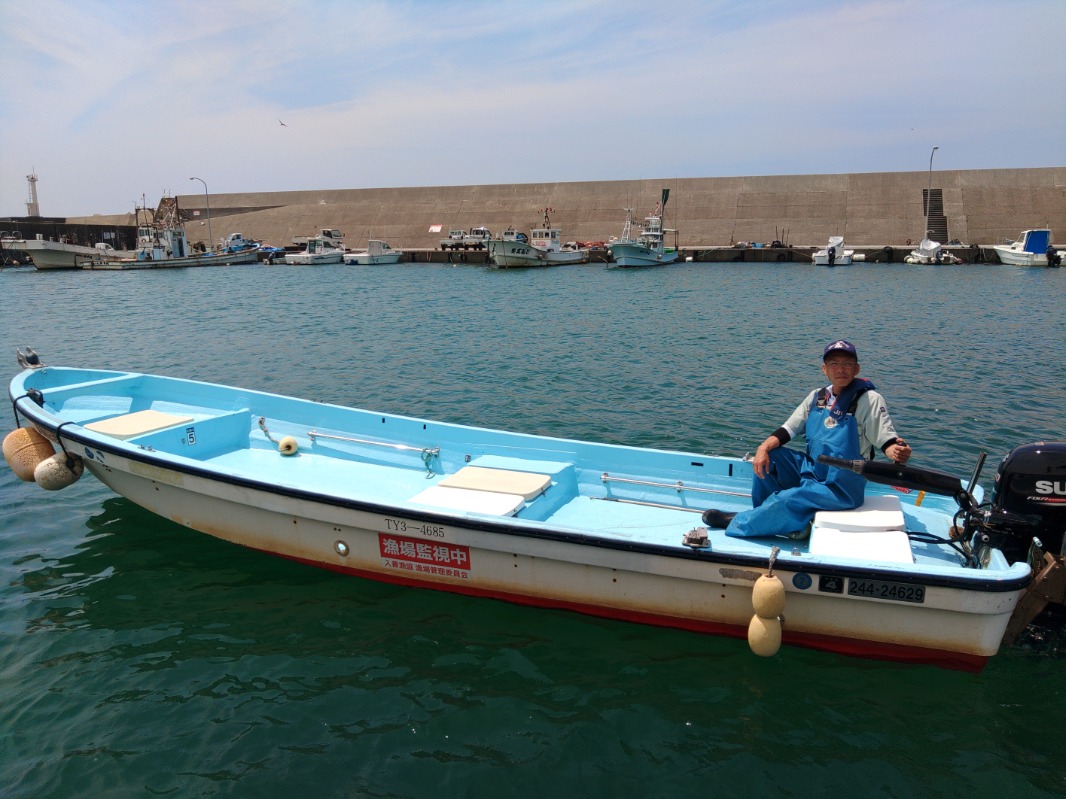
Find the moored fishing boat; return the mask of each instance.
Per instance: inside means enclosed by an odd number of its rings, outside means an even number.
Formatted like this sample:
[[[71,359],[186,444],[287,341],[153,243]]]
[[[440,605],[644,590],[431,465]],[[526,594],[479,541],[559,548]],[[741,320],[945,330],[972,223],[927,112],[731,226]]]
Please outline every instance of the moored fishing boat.
[[[663,189],[660,201],[652,214],[646,217],[638,236],[634,238],[632,232],[632,209],[625,209],[627,214],[621,237],[608,243],[608,248],[613,266],[626,267],[664,265],[676,261],[678,257],[677,248],[665,248],[663,218],[670,189]]]
[[[138,226],[138,247],[131,258],[99,257],[87,260],[79,265],[84,269],[101,270],[119,270],[231,265],[253,263],[258,260],[258,243],[245,241],[241,235],[239,247],[224,246],[217,250],[200,252],[189,246],[176,197],[163,197],[152,219]]]
[[[863,508],[820,516],[808,541],[731,538],[702,526],[699,513],[711,504],[750,505],[751,464],[739,459],[607,445],[496,431],[353,409],[200,382],[118,371],[41,366],[37,357],[20,357],[25,368],[9,384],[16,415],[60,444],[61,452],[40,458],[28,477],[51,488],[49,472],[76,463],[117,492],[157,514],[211,535],[322,568],[368,578],[706,632],[742,636],[753,621],[753,590],[769,567],[780,581],[785,608],[775,614],[785,643],[866,656],[976,669],[999,648],[1032,575],[1024,558],[1012,563],[988,536],[1003,528],[1025,547],[1034,527],[1013,535],[1016,512],[1007,505],[977,506],[975,484],[895,466],[889,481],[906,489],[908,479],[963,498],[967,508],[956,522],[963,539],[950,539],[956,500],[871,484]],[[1066,495],[1066,461],[1037,471],[1053,490]],[[1057,542],[1051,524],[1037,532],[1048,547],[1061,546],[1061,517]],[[996,482],[1026,494],[1025,483]]]
[[[118,259],[134,257],[134,251],[116,250],[108,243],[99,243],[91,246],[74,244],[63,240],[57,241],[45,240],[42,236],[34,239],[5,240],[4,244],[5,248],[23,252],[30,256],[36,269],[40,271],[47,270],[80,268],[86,262],[102,259]]]
[[[536,267],[587,263],[589,258],[589,249],[580,247],[568,248],[561,244],[561,231],[551,225],[549,214],[553,209],[545,207],[542,227],[532,227],[527,241],[520,241],[516,235],[508,236],[506,231],[502,238],[489,240],[486,245],[490,260],[498,267]]]

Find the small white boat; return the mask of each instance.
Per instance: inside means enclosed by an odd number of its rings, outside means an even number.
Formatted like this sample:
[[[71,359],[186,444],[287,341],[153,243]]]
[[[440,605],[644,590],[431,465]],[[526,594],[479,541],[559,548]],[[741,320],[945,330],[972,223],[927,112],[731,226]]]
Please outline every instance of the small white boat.
[[[560,229],[551,226],[549,215],[551,208],[544,208],[543,227],[531,228],[528,240],[522,241],[518,239],[518,234],[510,228],[501,239],[490,239],[486,246],[490,260],[498,267],[529,267],[562,265],[587,263],[589,250],[584,248],[566,248],[561,241]]]
[[[304,251],[287,253],[284,257],[286,263],[293,265],[312,265],[339,264],[343,263],[345,252],[342,246],[338,246],[333,240],[320,236],[307,237]]]
[[[258,260],[259,243],[247,242],[241,237],[242,247],[231,249],[223,246],[216,250],[199,252],[188,244],[186,232],[175,197],[163,197],[151,221],[138,226],[138,247],[131,258],[96,258],[80,264],[83,269],[96,270],[124,270],[234,265],[252,263]]]
[[[136,251],[116,250],[108,243],[98,243],[90,246],[72,244],[63,240],[57,241],[46,240],[40,235],[33,239],[7,239],[4,243],[4,248],[25,252],[32,258],[34,266],[37,270],[69,269],[78,268],[90,261],[98,260],[132,258]]]
[[[926,238],[921,241],[917,249],[913,250],[903,259],[906,264],[931,264],[942,265],[962,264],[962,259],[945,250],[939,242]]]
[[[673,263],[679,257],[676,248],[665,248],[664,238],[663,217],[670,189],[663,189],[660,201],[651,215],[645,217],[643,225],[638,236],[634,238],[632,234],[632,209],[625,209],[627,214],[621,237],[608,243],[608,248],[613,266],[624,267],[655,266]]]
[[[853,264],[854,250],[845,249],[843,236],[831,236],[828,240],[827,247],[814,253],[812,260],[815,265],[829,266],[844,265],[849,265]]]
[[[1019,240],[1009,242],[1004,245],[995,245],[993,248],[1002,264],[1025,266],[1055,266],[1060,265],[1063,251],[1055,249],[1052,245],[1052,234],[1048,228],[1042,229],[1032,229],[1023,231]]]
[[[404,417],[195,381],[120,371],[44,366],[33,351],[19,352],[20,370],[8,388],[19,429],[4,438],[4,456],[20,478],[57,490],[88,471],[111,489],[168,520],[238,544],[354,576],[709,633],[744,637],[758,654],[770,654],[775,641],[862,656],[976,670],[1044,607],[1028,599],[1058,592],[1041,576],[1038,595],[1026,594],[1034,578],[1025,554],[1062,578],[1066,442],[1020,446],[1001,464],[991,505],[979,505],[978,466],[968,484],[951,475],[881,462],[829,461],[826,468],[847,468],[867,475],[866,504],[853,511],[818,514],[808,540],[733,538],[702,525],[701,512],[710,505],[735,510],[750,507],[751,463],[741,459],[567,440]],[[1033,555],[1035,536],[1048,548]]]
[[[393,264],[398,263],[404,252],[392,249],[386,242],[379,240],[369,240],[367,249],[360,251],[351,251],[344,254],[343,260],[345,264],[354,265],[370,265]]]

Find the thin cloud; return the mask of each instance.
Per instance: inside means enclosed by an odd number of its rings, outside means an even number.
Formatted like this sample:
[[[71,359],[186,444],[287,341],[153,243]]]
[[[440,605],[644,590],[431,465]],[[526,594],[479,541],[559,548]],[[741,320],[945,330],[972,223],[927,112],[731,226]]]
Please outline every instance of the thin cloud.
[[[189,193],[188,174],[202,175],[213,193],[331,188],[623,179],[653,177],[921,170],[934,143],[939,169],[1056,166],[1066,162],[1066,50],[1052,47],[1006,50],[1000,41],[1004,30],[1054,29],[1066,21],[1066,7],[1058,0],[1019,2],[709,2],[665,0],[649,18],[647,3],[598,1],[497,4],[489,2],[185,2],[178,4],[2,0],[6,44],[0,51],[3,108],[19,110],[0,115],[0,214],[24,214],[27,172],[37,169],[43,214],[62,215],[125,212],[144,193],[151,204],[164,192]],[[1032,117],[1021,126],[996,110],[1029,109]]]

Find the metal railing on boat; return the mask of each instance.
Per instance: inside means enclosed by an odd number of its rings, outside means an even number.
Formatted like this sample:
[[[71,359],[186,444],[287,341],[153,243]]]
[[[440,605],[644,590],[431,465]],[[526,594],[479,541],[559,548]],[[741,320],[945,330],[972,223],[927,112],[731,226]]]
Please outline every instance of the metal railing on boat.
[[[430,466],[430,460],[439,457],[440,451],[439,447],[428,448],[390,442],[385,442],[326,433],[311,430],[306,434],[313,442],[318,438],[341,441],[366,445],[378,446],[403,451],[419,452],[423,463],[428,472],[432,473]]]
[[[611,482],[673,489],[679,492],[686,491],[743,497],[751,497],[750,493],[698,487],[692,486],[687,486],[680,480],[674,483],[639,480],[629,478],[613,477],[606,472],[601,475],[601,481],[606,484]]]
[[[606,471],[601,476],[601,481],[606,485],[613,483],[671,489],[678,493],[687,492],[701,493],[742,497],[751,497],[750,493],[707,488],[692,486],[687,486],[680,480],[672,483],[642,480],[610,476]],[[606,496],[599,499],[627,504],[632,504],[697,512],[702,512],[703,508],[690,508],[682,506],[672,505],[644,500],[628,499],[610,496]]]

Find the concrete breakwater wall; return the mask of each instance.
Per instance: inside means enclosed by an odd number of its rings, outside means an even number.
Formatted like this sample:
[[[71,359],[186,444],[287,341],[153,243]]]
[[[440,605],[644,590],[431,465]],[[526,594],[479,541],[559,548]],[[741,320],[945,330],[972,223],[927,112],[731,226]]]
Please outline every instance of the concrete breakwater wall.
[[[822,247],[805,247],[799,246],[777,247],[728,246],[722,247],[679,247],[679,260],[706,263],[722,263],[737,262],[759,264],[786,263],[811,263],[813,254]],[[489,258],[485,251],[472,250],[463,252],[453,252],[427,248],[407,248],[401,261],[416,263],[448,263],[478,265],[489,263]],[[857,257],[868,263],[902,263],[914,246],[901,247],[883,246],[853,247],[849,245],[848,250],[854,249]],[[981,263],[998,264],[998,258],[991,247],[959,246],[943,248],[966,264]],[[595,247],[590,250],[589,264],[606,264],[610,260],[607,248]]]
[[[776,240],[800,250],[824,247],[829,235],[843,235],[849,249],[882,251],[886,246],[907,253],[925,234],[926,217],[937,241],[987,246],[1016,238],[1023,229],[1049,225],[1061,242],[1066,239],[1066,166],[1049,168],[717,178],[674,178],[588,182],[317,190],[308,191],[210,194],[210,212],[215,239],[235,231],[279,247],[326,227],[342,230],[348,247],[360,246],[369,238],[381,238],[403,249],[436,249],[449,230],[485,226],[498,233],[511,226],[524,231],[541,223],[545,207],[566,241],[604,241],[621,233],[627,207],[638,221],[655,208],[663,188],[671,189],[665,226],[677,230],[677,245],[687,251],[707,251],[700,260],[735,260],[712,253],[740,242],[769,245]],[[207,240],[207,206],[203,194],[179,195],[179,206],[193,217],[187,226],[190,241]],[[741,260],[779,260],[781,253],[755,253]],[[82,221],[104,220],[99,217],[82,217]]]

